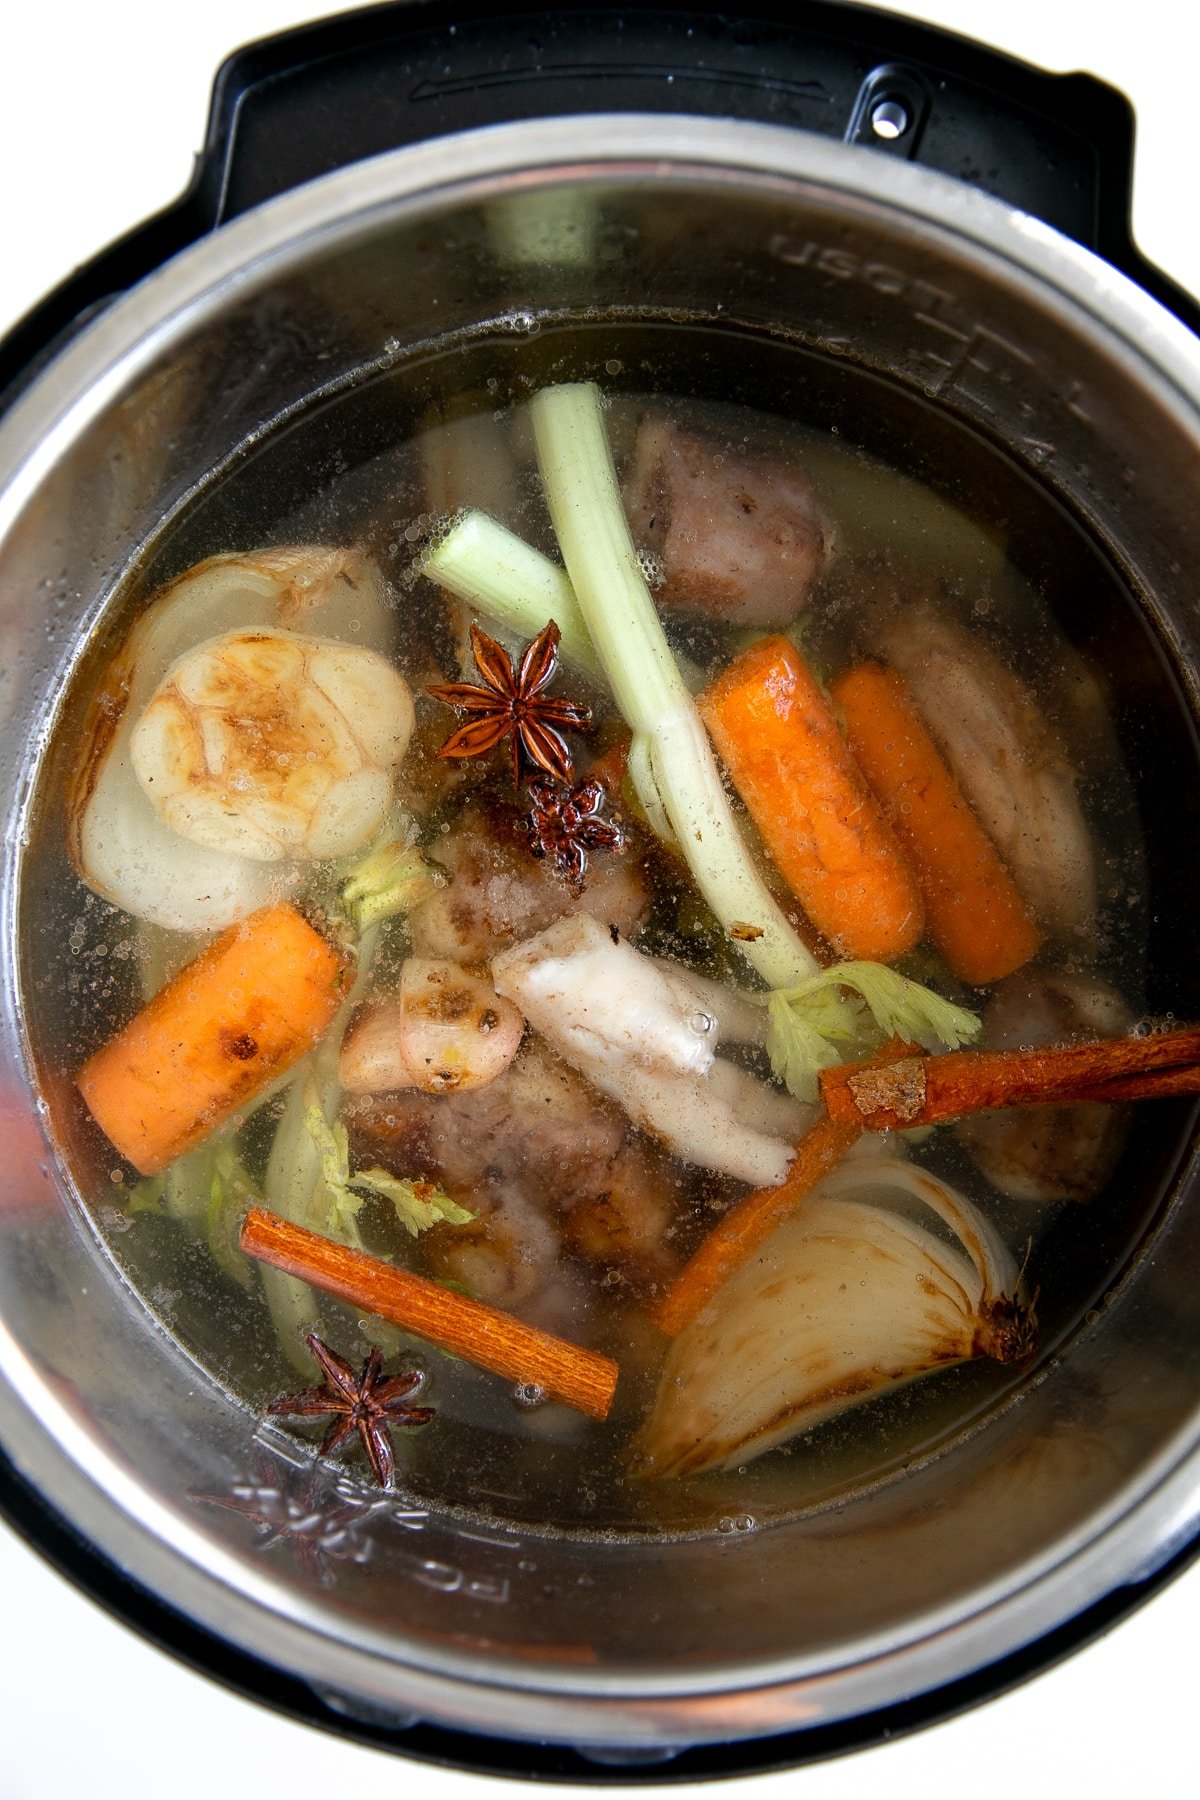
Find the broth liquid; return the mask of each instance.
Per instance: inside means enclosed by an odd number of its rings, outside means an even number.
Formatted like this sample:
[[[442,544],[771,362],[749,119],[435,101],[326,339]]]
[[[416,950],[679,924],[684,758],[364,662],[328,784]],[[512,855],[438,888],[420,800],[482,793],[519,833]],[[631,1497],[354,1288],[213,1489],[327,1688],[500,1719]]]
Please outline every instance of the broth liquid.
[[[521,403],[546,381],[597,379],[609,394],[609,422],[618,457],[628,450],[638,414],[651,398],[719,435],[782,447],[808,470],[835,521],[844,564],[886,556],[919,570],[1041,696],[1082,769],[1081,798],[1099,852],[1101,911],[1094,967],[1119,988],[1134,1016],[1188,1010],[1187,982],[1165,950],[1189,939],[1184,889],[1169,878],[1171,824],[1158,800],[1163,774],[1193,760],[1190,737],[1161,652],[1116,573],[1049,493],[994,447],[926,403],[873,375],[761,337],[706,326],[598,323],[468,342],[351,390],[260,441],[152,545],[118,601],[118,627],[163,583],[208,555],[289,543],[360,544],[376,558],[398,594],[396,658],[419,694],[432,659],[453,674],[442,599],[411,570],[436,518],[460,503],[479,505],[554,555]],[[603,1428],[557,1407],[524,1407],[501,1381],[410,1343],[403,1358],[428,1369],[438,1424],[410,1439],[397,1433],[398,1485],[418,1501],[535,1530],[674,1534],[739,1529],[836,1502],[939,1451],[1013,1397],[1031,1372],[980,1362],[947,1370],[845,1413],[736,1472],[654,1483],[626,1477],[621,1452],[652,1398],[660,1341],[628,1297],[603,1318],[604,1288],[567,1266],[560,1306],[622,1364],[617,1406]],[[46,801],[27,876],[53,903],[26,908],[29,1013],[54,1110],[68,1118],[74,1174],[95,1223],[141,1299],[217,1381],[253,1410],[304,1384],[282,1356],[257,1291],[245,1292],[214,1263],[199,1227],[129,1208],[128,1177],[73,1102],[72,1073],[137,1007],[138,926],[87,891],[64,865],[53,803]],[[1182,1107],[1134,1115],[1125,1151],[1109,1183],[1086,1205],[1034,1206],[1005,1199],[986,1183],[948,1131],[915,1154],[983,1207],[1017,1254],[1028,1237],[1044,1355],[1061,1345],[1131,1256],[1160,1205]],[[852,599],[823,609],[819,593],[804,624],[804,651],[823,674],[843,664],[856,631]],[[693,1210],[679,1221],[679,1247],[689,1250],[729,1189],[679,1173]],[[730,652],[705,626],[671,623],[673,645],[706,667]],[[679,936],[677,895],[660,894],[649,931],[656,952],[696,949]],[[322,1300],[323,1329],[353,1361],[364,1347],[346,1310]],[[260,1170],[277,1106],[269,1103],[250,1131],[248,1157]],[[1044,961],[1069,969],[1081,956],[1050,946]],[[85,691],[99,671],[100,646],[78,679]],[[1154,697],[1156,733],[1144,733],[1147,694]]]

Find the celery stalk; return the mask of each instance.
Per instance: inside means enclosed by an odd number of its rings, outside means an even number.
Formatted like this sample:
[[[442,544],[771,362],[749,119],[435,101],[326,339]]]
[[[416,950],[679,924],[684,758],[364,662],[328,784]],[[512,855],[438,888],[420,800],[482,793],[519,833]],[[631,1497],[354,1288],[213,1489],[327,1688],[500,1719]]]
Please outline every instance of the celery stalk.
[[[265,1204],[283,1218],[325,1234],[329,1230],[321,1152],[308,1126],[308,1110],[314,1096],[330,1125],[339,1116],[342,1094],[337,1072],[341,1044],[352,1013],[361,1001],[378,943],[379,927],[368,928],[360,940],[355,981],[321,1044],[296,1066],[271,1149],[263,1186]],[[302,1370],[312,1366],[303,1341],[317,1323],[316,1293],[305,1281],[266,1266],[261,1273],[265,1298],[281,1345],[292,1364]]]
[[[599,391],[593,384],[570,384],[542,390],[531,403],[533,429],[548,505],[579,608],[621,712],[635,735],[648,743],[648,752],[631,756],[630,773],[648,817],[665,812],[703,896],[756,971],[772,987],[791,987],[816,972],[818,965],[765,886],[740,836],[707,735],[669,647],[628,530],[602,415]],[[753,927],[759,935],[747,939],[740,927]]]
[[[769,1049],[775,1070],[801,1100],[815,1097],[817,1070],[833,1062],[861,1035],[861,1003],[883,1033],[954,1047],[978,1034],[978,1018],[879,964],[848,963],[823,972],[766,887],[742,839],[706,732],[667,641],[629,532],[603,417],[601,395],[594,384],[569,384],[541,390],[530,404],[533,431],[547,503],[580,612],[620,709],[633,733],[628,773],[651,822],[666,818],[703,896],[742,954],[771,989]]]
[[[552,619],[559,627],[561,657],[595,678],[601,674],[600,665],[569,577],[563,569],[485,513],[474,509],[463,512],[418,564],[421,573],[494,620],[531,639]]]
[[[561,658],[598,682],[603,680],[603,672],[570,580],[563,569],[482,510],[464,510],[417,566],[418,571],[494,622],[525,638],[533,638],[551,618],[559,626]],[[701,670],[681,656],[677,664],[689,692],[699,691],[704,679]]]

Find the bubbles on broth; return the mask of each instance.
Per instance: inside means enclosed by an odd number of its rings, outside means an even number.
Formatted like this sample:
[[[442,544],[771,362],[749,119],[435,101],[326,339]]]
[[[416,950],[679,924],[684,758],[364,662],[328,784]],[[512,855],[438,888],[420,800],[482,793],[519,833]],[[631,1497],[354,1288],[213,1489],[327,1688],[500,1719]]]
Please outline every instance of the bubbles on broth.
[[[160,542],[125,601],[131,611],[164,581],[209,555],[302,542],[359,547],[381,567],[394,602],[392,655],[418,697],[417,727],[399,789],[433,858],[454,860],[467,824],[499,855],[491,882],[521,887],[506,750],[468,766],[439,764],[435,751],[457,721],[423,694],[428,684],[472,679],[463,655],[470,613],[415,574],[415,563],[465,506],[481,507],[547,554],[556,555],[523,404],[532,383],[597,375],[608,391],[606,417],[619,465],[628,467],[645,415],[662,412],[711,445],[716,482],[747,452],[804,472],[830,525],[834,555],[787,631],[822,682],[904,630],[914,593],[1030,696],[1071,770],[1098,875],[1095,917],[1048,933],[1036,966],[1060,984],[1098,983],[1117,995],[1128,1021],[1167,1010],[1171,995],[1157,982],[1146,896],[1147,843],[1123,690],[1153,659],[1118,580],[1052,500],[996,452],[912,398],[796,351],[716,333],[599,327],[567,333],[521,324],[519,336],[388,374],[269,438]],[[469,1290],[510,1253],[511,1309],[531,1323],[615,1357],[622,1371],[611,1418],[599,1426],[529,1385],[506,1382],[321,1300],[320,1330],[352,1362],[377,1343],[391,1367],[420,1367],[439,1418],[419,1433],[396,1435],[398,1486],[415,1500],[547,1531],[740,1534],[853,1493],[943,1449],[1015,1390],[1029,1370],[981,1362],[960,1365],[846,1411],[727,1471],[658,1482],[630,1474],[627,1446],[651,1404],[664,1347],[646,1312],[675,1269],[746,1187],[666,1154],[546,1052],[510,1104],[530,1109],[549,1093],[562,1116],[518,1155],[480,1096],[451,1130],[399,1094],[348,1097],[343,1114],[355,1159],[440,1180],[480,1217],[456,1247],[451,1226],[414,1241],[372,1200],[359,1214],[366,1247]],[[255,1410],[302,1381],[282,1351],[257,1278],[239,1278],[228,1222],[212,1196],[182,1180],[150,1185],[114,1168],[112,1150],[80,1127],[74,1157],[81,1189],[110,1248],[145,1302],[214,1377]],[[908,1155],[962,1190],[987,1214],[1019,1261],[1027,1244],[1045,1351],[1073,1329],[1135,1244],[1147,1220],[1132,1173],[1139,1121],[1128,1119],[1085,1196],[1032,1201],[986,1175],[969,1141],[943,1128]],[[48,1059],[68,1077],[199,944],[132,922],[64,875],[28,946]],[[721,983],[746,985],[746,972],[677,864],[640,830],[626,860],[594,864],[592,882],[642,880],[649,889],[635,943]],[[701,684],[718,674],[754,631],[686,606],[665,613],[672,648]],[[595,726],[576,751],[579,774],[623,740],[623,725],[603,688],[564,669],[553,692],[588,698]],[[239,1140],[246,1169],[261,1184],[287,1102],[282,1091],[246,1113]],[[922,944],[902,968],[972,1006],[983,1004]],[[386,988],[411,948],[401,928],[388,928],[373,977]],[[590,1170],[618,1165],[636,1217],[631,1225]],[[657,595],[669,578],[662,549],[642,548],[642,572]],[[766,1081],[763,1051],[748,1044],[732,1060]],[[578,1189],[573,1205],[554,1198],[555,1181]],[[1058,1022],[1066,1004],[1057,988],[1047,1005]]]

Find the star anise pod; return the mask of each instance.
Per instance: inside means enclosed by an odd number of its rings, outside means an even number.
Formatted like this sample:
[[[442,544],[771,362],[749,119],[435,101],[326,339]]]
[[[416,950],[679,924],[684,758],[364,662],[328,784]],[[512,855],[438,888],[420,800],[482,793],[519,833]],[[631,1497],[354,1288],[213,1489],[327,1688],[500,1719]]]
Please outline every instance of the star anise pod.
[[[473,623],[470,630],[473,653],[483,684],[454,683],[430,686],[429,694],[472,716],[452,733],[436,754],[444,760],[483,755],[511,736],[514,783],[520,787],[522,752],[533,765],[565,782],[571,775],[571,756],[559,728],[587,731],[592,723],[590,708],[565,699],[547,697],[543,691],[556,673],[560,632],[552,620],[527,647],[516,670],[504,647]]]
[[[572,788],[547,776],[536,776],[528,785],[532,809],[527,825],[531,853],[538,858],[551,857],[555,869],[577,896],[583,889],[589,852],[604,849],[622,852],[626,842],[620,819],[600,817],[607,797],[604,783],[595,775]]]
[[[342,1448],[357,1432],[380,1487],[390,1487],[396,1464],[388,1426],[416,1427],[434,1418],[436,1409],[410,1404],[425,1378],[414,1370],[380,1381],[381,1351],[373,1347],[360,1373],[312,1333],[306,1339],[309,1350],[325,1375],[324,1385],[273,1401],[267,1409],[270,1414],[299,1417],[334,1415],[334,1422],[319,1447],[319,1455],[331,1454]]]

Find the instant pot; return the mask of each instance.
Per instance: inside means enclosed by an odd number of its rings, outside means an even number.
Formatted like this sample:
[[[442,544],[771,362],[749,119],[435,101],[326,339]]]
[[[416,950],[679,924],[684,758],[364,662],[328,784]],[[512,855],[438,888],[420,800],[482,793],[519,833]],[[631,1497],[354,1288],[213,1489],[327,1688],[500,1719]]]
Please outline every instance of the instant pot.
[[[1200,365],[1195,304],[1141,258],[1127,230],[1132,124],[1122,97],[1086,77],[1048,77],[904,20],[842,5],[757,10],[561,7],[547,15],[414,3],[341,17],[241,52],[219,74],[207,147],[186,198],[67,281],[0,346],[0,624],[7,651],[3,712],[9,839],[4,881],[6,1204],[0,1211],[0,1426],[6,1515],[83,1585],[159,1641],[250,1694],[365,1741],[474,1768],[597,1779],[679,1779],[801,1762],[942,1716],[1053,1659],[1125,1611],[1190,1555],[1200,1511],[1200,1451],[1193,1118],[1164,1108],[1136,1142],[1146,1231],[1018,1398],[952,1451],[840,1506],[744,1536],[600,1544],[462,1524],[396,1498],[367,1511],[235,1405],[167,1340],[102,1251],[71,1189],[80,1160],[46,1050],[54,1029],[28,979],[23,934],[61,854],[30,803],[60,777],[49,729],[118,581],[207,483],[302,410],[352,394],[447,340],[517,344],[582,315],[670,321],[751,345],[786,343],[853,382],[933,410],[1037,480],[1132,593],[1128,664],[1162,721],[1146,763],[1179,798],[1148,813],[1159,967],[1177,944],[1167,1005],[1198,1013],[1181,768],[1195,766]],[[331,1527],[324,1557],[265,1555],[254,1511],[195,1503],[218,1491]],[[556,220],[587,217],[566,247]],[[1014,1497],[1012,1469],[1042,1470]]]

